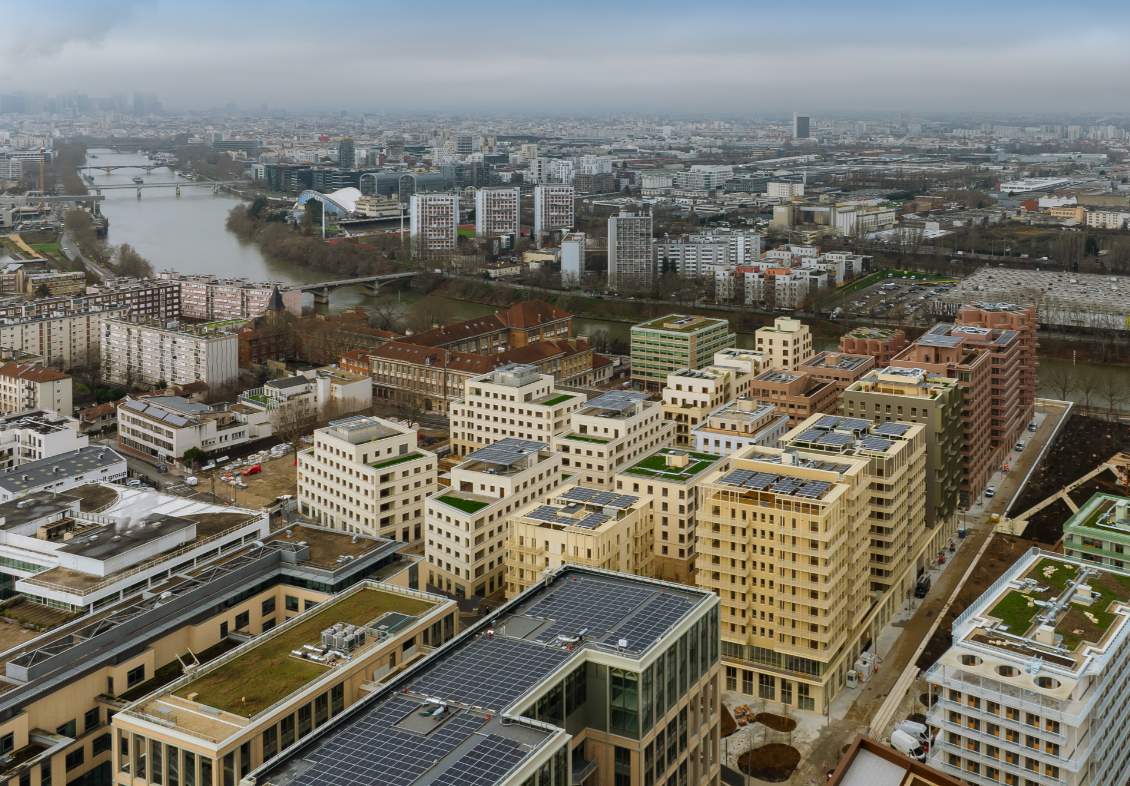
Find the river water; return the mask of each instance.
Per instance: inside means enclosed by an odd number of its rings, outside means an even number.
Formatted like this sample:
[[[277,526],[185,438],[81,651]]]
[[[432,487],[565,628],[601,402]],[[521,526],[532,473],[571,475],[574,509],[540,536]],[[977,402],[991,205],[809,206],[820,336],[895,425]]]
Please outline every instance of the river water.
[[[183,187],[179,198],[173,189],[142,189],[140,200],[132,188],[106,190],[102,210],[110,220],[109,243],[130,243],[159,270],[174,269],[181,272],[249,278],[253,281],[273,280],[293,284],[318,281],[322,274],[265,255],[256,244],[239,238],[224,228],[225,217],[239,199],[226,193],[213,194],[208,187]],[[94,170],[95,185],[131,185],[133,176],[141,176],[146,183],[187,183],[163,167],[145,175],[144,169],[121,169],[108,174]],[[573,321],[576,334],[589,334],[604,328],[612,338],[628,342],[631,324],[578,318]],[[143,154],[96,149],[88,151],[88,165],[135,165],[149,163]],[[444,303],[454,321],[493,313],[497,307],[450,299]],[[329,310],[337,311],[365,304],[368,300],[358,288],[344,288],[332,293]],[[1098,365],[1097,374],[1117,376],[1130,391],[1130,368]],[[753,334],[737,334],[737,346],[751,349],[755,343]],[[1043,370],[1067,364],[1071,361],[1041,358]],[[406,290],[399,295],[407,307],[420,297]],[[836,341],[817,342],[816,349],[834,349]],[[1051,390],[1040,388],[1039,396],[1055,398]],[[1077,391],[1070,396],[1080,404],[1083,398]],[[1099,396],[1092,396],[1092,406],[1101,406]],[[1122,406],[1130,409],[1130,392]],[[7,253],[0,247],[0,259]]]

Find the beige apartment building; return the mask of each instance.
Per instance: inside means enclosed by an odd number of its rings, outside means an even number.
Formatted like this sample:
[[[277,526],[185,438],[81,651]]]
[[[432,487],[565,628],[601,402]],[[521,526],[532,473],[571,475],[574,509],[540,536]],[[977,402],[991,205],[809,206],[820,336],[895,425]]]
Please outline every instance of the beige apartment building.
[[[509,532],[506,548],[506,595],[510,598],[528,589],[543,578],[545,572],[571,563],[647,577],[654,576],[654,556],[653,499],[584,487],[571,482],[553,491],[542,505],[529,507],[508,519]]]
[[[14,361],[0,366],[0,409],[9,414],[38,409],[54,411],[61,416],[69,417],[73,414],[72,393],[72,378],[56,370]]]
[[[764,445],[777,448],[779,440],[789,431],[789,417],[778,412],[776,406],[763,404],[750,397],[741,397],[710,412],[702,422],[691,429],[691,440],[695,451],[723,456],[732,454],[749,445]]]
[[[0,346],[29,355],[42,358],[42,364],[49,367],[70,368],[98,358],[100,354],[100,342],[104,324],[112,319],[125,316],[126,308],[118,306],[110,306],[71,311],[55,312],[24,317],[9,317],[0,322]]]
[[[612,477],[620,467],[652,452],[658,448],[674,444],[676,424],[662,419],[664,407],[658,402],[648,400],[647,394],[627,391],[613,391],[589,400],[571,415],[569,429],[551,438],[552,449],[562,454],[562,465],[565,473],[576,473],[576,481],[594,489],[612,489]]]
[[[417,448],[417,431],[374,416],[355,416],[331,422],[328,427],[315,430],[312,448],[299,451],[297,456],[298,504],[301,513],[327,528],[419,544],[423,537],[425,499],[436,489],[438,461],[433,453]]]
[[[626,494],[651,496],[655,503],[653,507],[654,516],[655,576],[664,580],[687,584],[695,584],[695,561],[696,555],[695,516],[700,500],[698,486],[713,469],[725,465],[726,457],[674,448],[663,448],[615,475],[616,492]]]
[[[451,456],[464,458],[471,452],[506,438],[515,438],[549,443],[551,439],[569,428],[571,415],[583,407],[587,399],[584,394],[558,391],[552,375],[539,373],[534,365],[511,364],[467,380],[464,384],[464,397],[450,405]]]
[[[872,420],[877,426],[889,423],[923,424],[926,428],[927,526],[935,530],[934,537],[939,548],[952,537],[956,528],[956,516],[963,473],[962,452],[964,442],[962,412],[964,402],[963,391],[956,380],[917,369],[892,367],[869,372],[864,378],[852,385],[841,395],[839,413],[848,417]]]
[[[676,445],[688,448],[691,444],[691,431],[712,411],[735,399],[752,395],[752,380],[767,366],[763,353],[752,351],[729,348],[715,353],[713,364],[702,369],[684,369],[668,374],[662,393],[663,418],[676,423]]]
[[[842,687],[862,648],[877,637],[916,580],[926,542],[924,531],[925,440],[922,426],[909,425],[879,436],[869,421],[820,416],[810,418],[786,437],[787,448],[751,447],[731,457],[731,462],[712,471],[701,482],[698,522],[697,584],[718,593],[722,600],[721,636],[728,685],[746,694],[806,711],[819,711]]]
[[[507,520],[516,512],[543,500],[561,486],[563,479],[560,454],[550,451],[548,443],[508,437],[470,453],[452,469],[449,488],[440,490],[426,499],[425,555],[428,573],[427,583],[459,598],[489,595],[506,587],[506,562]]]
[[[765,353],[770,368],[797,372],[801,364],[809,360],[813,355],[813,349],[810,328],[796,319],[788,317],[777,317],[772,327],[759,328],[755,333],[758,351]]]

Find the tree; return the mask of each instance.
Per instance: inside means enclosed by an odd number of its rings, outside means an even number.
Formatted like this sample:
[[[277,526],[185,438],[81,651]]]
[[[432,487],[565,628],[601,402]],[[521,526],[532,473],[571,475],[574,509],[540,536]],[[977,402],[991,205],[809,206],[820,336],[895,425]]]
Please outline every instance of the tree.
[[[1084,255],[1089,256],[1098,256],[1099,252],[1099,249],[1097,241],[1094,237],[1088,235],[1085,240],[1084,249]]]
[[[46,283],[42,283],[37,287],[35,289],[35,293],[37,297],[41,298],[45,298],[51,295],[50,289]]]
[[[1048,244],[1051,258],[1061,264],[1065,270],[1070,270],[1076,265],[1084,250],[1085,240],[1081,233],[1069,231],[1062,231]]]
[[[119,275],[137,278],[146,278],[153,277],[154,270],[150,262],[143,257],[127,243],[123,243],[114,250],[114,258],[116,271]]]
[[[1111,420],[1116,419],[1120,406],[1126,399],[1126,393],[1123,379],[1118,375],[1109,372],[1100,376],[1098,384],[1099,392],[1102,398],[1108,405],[1108,414]]]
[[[1085,413],[1090,411],[1092,400],[1098,392],[1099,388],[1099,377],[1095,368],[1088,365],[1086,366],[1076,367],[1077,391],[1082,396]]]
[[[448,325],[452,321],[451,307],[450,302],[445,299],[428,297],[419,301],[408,310],[406,322],[408,327],[415,333],[420,333],[438,326]]]
[[[369,322],[371,327],[383,330],[387,330],[398,333],[402,332],[405,314],[405,309],[398,300],[390,295],[381,295],[367,311],[370,318]]]
[[[198,447],[193,446],[186,450],[183,455],[181,460],[184,467],[192,467],[199,462],[203,462],[207,459],[207,455],[205,451]]]
[[[1040,379],[1041,383],[1046,386],[1056,395],[1059,400],[1068,400],[1071,394],[1075,390],[1076,381],[1072,366],[1057,364],[1041,372]]]
[[[398,400],[396,409],[398,418],[411,428],[416,427],[419,423],[421,416],[426,412],[430,411],[426,397],[418,393],[407,392]]]
[[[297,402],[292,400],[282,404],[270,412],[269,421],[272,427],[274,436],[290,446],[296,452],[301,448],[301,437],[312,431],[313,426],[302,407]]]
[[[72,366],[69,370],[70,376],[84,386],[88,391],[93,392],[97,389],[101,380],[101,370],[100,359],[95,355],[93,356],[88,354],[79,364]]]

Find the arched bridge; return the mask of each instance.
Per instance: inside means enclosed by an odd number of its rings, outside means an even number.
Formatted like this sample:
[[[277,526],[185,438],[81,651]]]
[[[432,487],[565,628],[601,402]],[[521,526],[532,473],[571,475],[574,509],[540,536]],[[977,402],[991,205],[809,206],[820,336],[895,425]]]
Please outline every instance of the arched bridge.
[[[77,167],[76,169],[80,171],[85,170],[97,170],[102,171],[108,174],[113,170],[134,168],[135,169],[145,169],[147,174],[154,169],[168,167],[168,163],[158,162],[153,163],[128,165],[108,165],[104,166],[92,165]]]
[[[409,280],[418,275],[421,271],[406,272],[365,277],[361,277],[308,284],[298,288],[303,292],[309,292],[313,294],[315,304],[328,304],[330,293],[338,288],[362,285],[364,294],[372,296],[379,294],[379,285],[404,280]]]

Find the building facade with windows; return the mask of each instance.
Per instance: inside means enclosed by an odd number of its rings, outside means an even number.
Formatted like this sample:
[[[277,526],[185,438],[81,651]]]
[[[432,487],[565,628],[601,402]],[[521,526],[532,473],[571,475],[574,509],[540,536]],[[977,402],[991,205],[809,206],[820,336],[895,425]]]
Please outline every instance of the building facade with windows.
[[[655,253],[652,232],[652,217],[650,213],[631,213],[622,211],[608,218],[608,235],[607,264],[608,286],[613,289],[623,288],[633,292],[650,290],[655,274]]]
[[[173,323],[169,325],[153,320],[143,322],[122,318],[103,319],[101,326],[101,369],[103,378],[118,384],[128,385],[137,382],[156,384],[162,380],[169,384],[185,384],[201,381],[211,387],[229,384],[238,378],[238,321],[211,323],[190,326]]]
[[[772,327],[759,328],[756,332],[757,349],[766,354],[770,368],[796,372],[801,365],[814,357],[810,328],[799,320],[787,317],[777,317]]]
[[[521,193],[519,188],[478,189],[475,193],[475,206],[476,212],[475,221],[476,237],[480,238],[494,236],[518,235],[520,228],[520,215]]]
[[[759,445],[777,447],[780,440],[789,429],[790,418],[780,413],[775,406],[758,403],[757,399],[749,397],[739,397],[734,400],[708,413],[699,424],[690,428],[690,439],[693,449],[699,452],[727,456],[749,445]]]
[[[51,410],[62,416],[69,416],[73,413],[72,396],[72,378],[68,375],[52,369],[13,361],[0,366],[0,409],[7,413],[19,413],[27,410],[44,409]]]
[[[459,198],[457,194],[441,193],[417,193],[410,196],[410,236],[414,256],[418,258],[428,258],[438,255],[452,255],[456,248],[459,213]]]
[[[539,243],[544,234],[557,230],[570,230],[574,223],[574,187],[570,185],[553,185],[539,184],[534,187],[534,241]]]
[[[631,327],[632,384],[638,389],[653,393],[659,392],[670,374],[686,369],[699,370],[711,365],[716,353],[735,347],[735,334],[730,332],[728,320],[707,317],[673,314]]]

